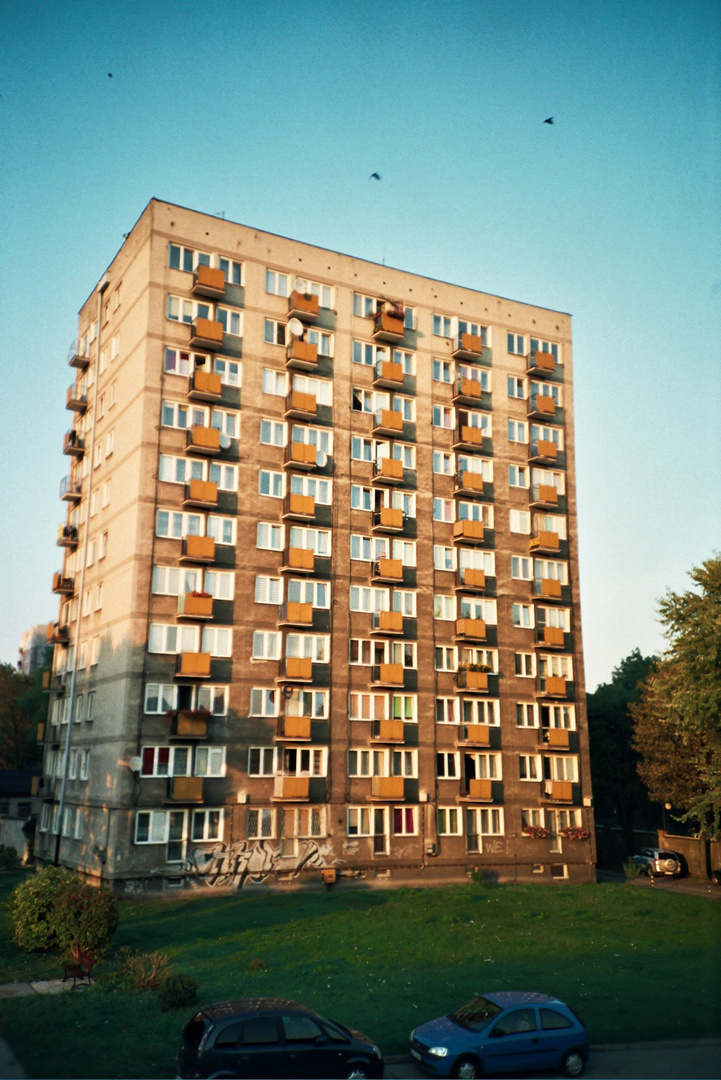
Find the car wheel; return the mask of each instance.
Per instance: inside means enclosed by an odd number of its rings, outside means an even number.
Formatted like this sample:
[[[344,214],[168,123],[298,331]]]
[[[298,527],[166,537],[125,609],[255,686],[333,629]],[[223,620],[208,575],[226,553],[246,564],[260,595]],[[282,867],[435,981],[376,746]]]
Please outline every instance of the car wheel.
[[[578,1050],[571,1050],[562,1058],[561,1067],[564,1075],[568,1077],[577,1077],[582,1074],[585,1064],[583,1055]]]
[[[454,1064],[451,1075],[458,1080],[475,1080],[482,1075],[482,1070],[478,1061],[475,1057],[469,1056],[465,1056],[458,1059]]]

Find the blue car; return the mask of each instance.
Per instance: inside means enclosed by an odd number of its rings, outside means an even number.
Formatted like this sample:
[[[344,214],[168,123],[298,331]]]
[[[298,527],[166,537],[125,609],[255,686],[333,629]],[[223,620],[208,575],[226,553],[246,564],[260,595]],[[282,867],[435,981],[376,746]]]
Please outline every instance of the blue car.
[[[434,1076],[472,1080],[485,1074],[558,1069],[571,1078],[580,1076],[588,1059],[588,1038],[584,1026],[571,1008],[556,998],[541,993],[512,991],[485,994],[475,997],[448,1015],[423,1024],[410,1033],[410,1054],[425,1071]]]

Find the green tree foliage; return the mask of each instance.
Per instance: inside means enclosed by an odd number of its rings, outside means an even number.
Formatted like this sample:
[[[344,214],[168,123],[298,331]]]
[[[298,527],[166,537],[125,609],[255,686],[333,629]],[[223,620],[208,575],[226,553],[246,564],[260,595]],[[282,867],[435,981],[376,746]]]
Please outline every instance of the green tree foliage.
[[[613,671],[611,681],[598,686],[595,692],[588,695],[588,713],[592,782],[597,820],[614,822],[621,827],[627,851],[634,849],[633,829],[648,817],[650,808],[646,791],[637,772],[640,756],[633,746],[633,723],[629,706],[640,698],[640,686],[654,663],[654,657],[645,657],[635,648]]]
[[[634,746],[641,756],[639,774],[653,799],[670,803],[683,813],[679,819],[690,823],[700,834],[712,839],[721,837],[721,556],[716,555],[689,574],[697,588],[681,594],[669,592],[660,603],[659,610],[669,647],[644,683],[640,700],[632,708],[634,723]]]
[[[30,768],[40,762],[40,753],[37,743],[37,724],[45,719],[48,702],[40,687],[41,674],[31,677],[22,674],[9,664],[0,664],[0,769],[17,769]]]
[[[107,890],[100,890],[86,883],[74,872],[49,865],[19,884],[12,894],[11,906],[14,938],[17,945],[27,951],[48,950],[70,950],[74,945],[95,953],[102,951],[118,924],[118,910],[116,897]]]

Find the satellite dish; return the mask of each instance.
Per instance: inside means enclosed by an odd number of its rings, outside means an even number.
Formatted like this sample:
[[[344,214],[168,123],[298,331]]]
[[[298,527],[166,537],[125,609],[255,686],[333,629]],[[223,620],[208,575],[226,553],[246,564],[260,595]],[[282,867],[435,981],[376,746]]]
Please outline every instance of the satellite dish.
[[[315,460],[316,462],[316,466],[321,468],[325,466],[328,460],[328,456],[325,452],[321,451],[317,451]]]
[[[295,337],[301,337],[304,331],[304,325],[298,318],[292,317],[288,323],[288,331]]]
[[[140,771],[142,762],[140,756],[134,756],[130,758],[129,765],[130,770],[136,773]]]
[[[226,434],[221,434],[219,437],[219,444],[222,449],[228,449],[231,444],[231,438]]]

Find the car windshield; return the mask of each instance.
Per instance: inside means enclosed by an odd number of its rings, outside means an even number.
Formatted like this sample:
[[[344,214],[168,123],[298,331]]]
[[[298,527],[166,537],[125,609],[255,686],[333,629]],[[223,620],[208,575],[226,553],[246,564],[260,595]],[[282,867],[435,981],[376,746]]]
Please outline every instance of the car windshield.
[[[503,1009],[484,997],[475,997],[448,1015],[449,1019],[467,1029],[476,1032],[483,1030]]]

